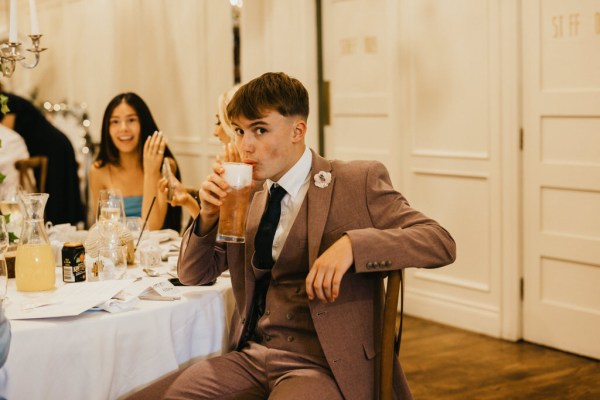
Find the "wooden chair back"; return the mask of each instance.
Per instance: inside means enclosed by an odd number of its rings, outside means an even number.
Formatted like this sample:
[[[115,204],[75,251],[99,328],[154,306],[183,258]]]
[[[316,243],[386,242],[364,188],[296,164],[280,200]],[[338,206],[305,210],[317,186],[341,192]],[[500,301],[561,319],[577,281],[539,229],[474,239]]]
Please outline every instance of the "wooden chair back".
[[[41,193],[45,192],[47,173],[47,169],[48,157],[44,156],[33,156],[26,159],[18,160],[15,163],[15,167],[19,172],[19,178],[21,187],[27,192],[34,193]],[[35,173],[37,170],[37,180]]]
[[[393,399],[393,382],[394,360],[399,353],[402,331],[403,311],[404,289],[404,269],[390,272],[387,279],[387,285],[385,294],[385,298],[381,347],[379,373],[378,378],[379,398],[381,400],[389,400]],[[400,322],[398,328],[396,328],[396,322],[398,315],[398,300],[400,297]]]

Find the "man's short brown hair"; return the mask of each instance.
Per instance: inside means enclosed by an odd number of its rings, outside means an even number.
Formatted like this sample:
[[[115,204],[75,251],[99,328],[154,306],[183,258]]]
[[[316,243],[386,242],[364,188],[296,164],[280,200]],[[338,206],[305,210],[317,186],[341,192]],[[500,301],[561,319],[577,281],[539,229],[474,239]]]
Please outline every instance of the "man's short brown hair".
[[[250,120],[263,118],[268,110],[274,110],[284,116],[299,116],[305,119],[308,117],[309,109],[309,104],[308,93],[306,89],[300,81],[281,72],[276,73],[270,72],[252,80],[246,84],[240,87],[231,100],[227,107],[227,113],[230,119],[232,119],[242,116]]]

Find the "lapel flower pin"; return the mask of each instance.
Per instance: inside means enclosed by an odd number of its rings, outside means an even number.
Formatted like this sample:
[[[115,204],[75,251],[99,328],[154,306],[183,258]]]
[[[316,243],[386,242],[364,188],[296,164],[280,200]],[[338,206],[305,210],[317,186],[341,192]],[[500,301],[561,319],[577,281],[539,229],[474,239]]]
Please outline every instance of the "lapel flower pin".
[[[331,172],[321,171],[314,175],[314,177],[315,185],[320,188],[326,188],[329,184],[331,181]]]

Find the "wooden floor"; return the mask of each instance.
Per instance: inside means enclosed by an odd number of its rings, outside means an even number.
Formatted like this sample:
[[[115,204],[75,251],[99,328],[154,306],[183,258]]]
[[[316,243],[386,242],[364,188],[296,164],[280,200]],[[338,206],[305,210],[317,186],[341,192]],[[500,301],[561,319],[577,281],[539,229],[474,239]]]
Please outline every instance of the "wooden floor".
[[[600,362],[524,342],[515,343],[496,339],[420,319],[405,316],[403,337],[400,354],[400,359],[411,389],[416,400],[442,399],[446,400],[495,399],[525,399],[530,400],[567,399],[600,400]]]

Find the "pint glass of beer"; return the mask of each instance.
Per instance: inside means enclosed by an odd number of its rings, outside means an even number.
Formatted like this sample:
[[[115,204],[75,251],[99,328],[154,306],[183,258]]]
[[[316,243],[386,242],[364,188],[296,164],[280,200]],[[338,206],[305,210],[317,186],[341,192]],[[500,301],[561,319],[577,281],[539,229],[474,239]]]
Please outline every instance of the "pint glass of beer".
[[[223,199],[223,204],[221,205],[217,236],[216,241],[239,243],[244,243],[246,218],[249,205],[252,179],[252,165],[241,163],[224,162],[223,165],[225,171],[222,176],[228,182],[229,186],[228,193]]]

